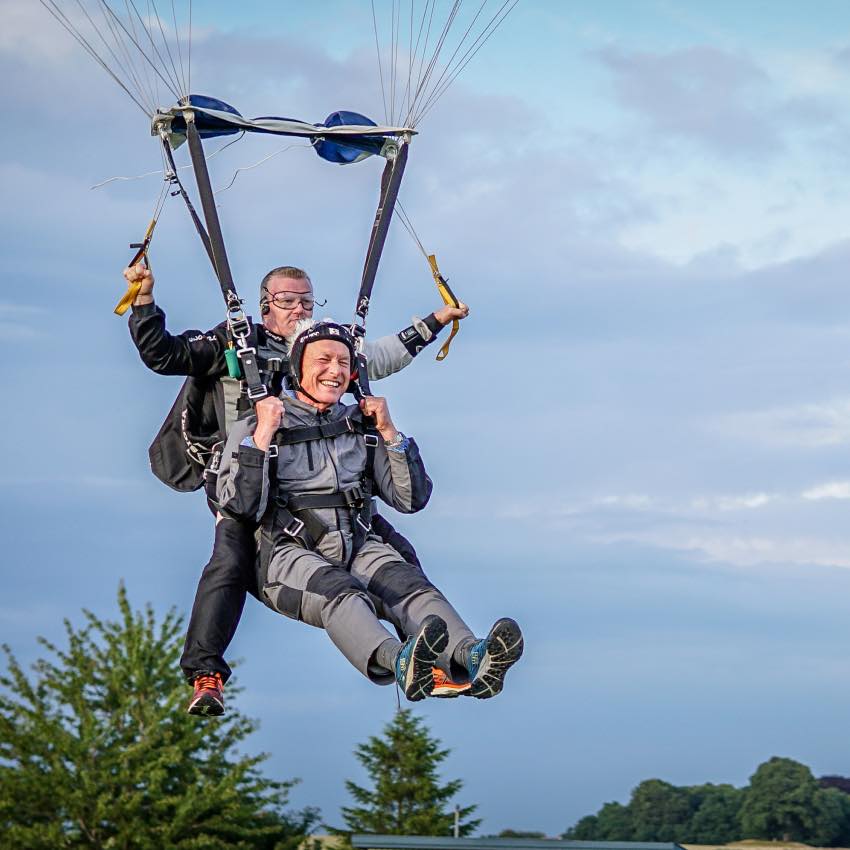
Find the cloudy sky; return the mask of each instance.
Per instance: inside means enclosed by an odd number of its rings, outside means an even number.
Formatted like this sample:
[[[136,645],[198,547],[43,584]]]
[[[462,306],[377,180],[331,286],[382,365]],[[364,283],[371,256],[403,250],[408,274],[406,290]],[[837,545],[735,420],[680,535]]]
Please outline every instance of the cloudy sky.
[[[557,833],[645,779],[744,784],[758,763],[776,754],[800,759],[818,773],[850,773],[847,610],[850,606],[850,169],[850,9],[845,2],[611,2],[524,0],[424,121],[413,148],[401,198],[421,237],[472,311],[446,362],[434,363],[432,351],[381,386],[401,427],[417,437],[437,487],[425,513],[397,520],[417,545],[429,573],[480,633],[498,616],[514,615],[527,634],[527,654],[496,701],[439,701],[416,708],[452,752],[444,774],[465,779],[461,803],[478,802],[485,834],[509,827]],[[160,166],[146,118],[35,2],[1,0],[0,59],[3,107],[0,332],[4,350],[3,578],[0,631],[23,661],[38,656],[37,635],[59,638],[63,616],[78,621],[81,606],[109,617],[122,579],[135,602],[188,611],[212,538],[212,522],[200,497],[169,492],[150,475],[145,451],[180,384],[145,371],[112,307],[123,291],[120,272],[146,225],[160,187],[156,176],[89,188],[110,177],[140,175]],[[217,187],[254,162],[218,200],[237,284],[250,299],[263,272],[284,262],[307,267],[332,316],[350,316],[382,168],[376,159],[343,170],[320,161],[307,147],[260,137],[235,144],[210,161]],[[243,692],[232,700],[262,723],[252,745],[270,752],[269,771],[302,780],[292,802],[320,805],[327,821],[338,825],[346,778],[363,779],[351,750],[392,718],[397,696],[358,677],[320,632],[285,620],[250,600],[231,652]],[[283,114],[314,121],[341,107],[384,118],[368,4],[336,0],[307,13],[292,3],[205,4],[195,9],[192,88],[230,102],[246,115]],[[158,296],[173,330],[210,327],[222,319],[220,297],[186,213],[175,198],[166,205],[152,253]],[[393,228],[376,288],[369,331],[389,334],[438,305],[426,265],[403,229]]]

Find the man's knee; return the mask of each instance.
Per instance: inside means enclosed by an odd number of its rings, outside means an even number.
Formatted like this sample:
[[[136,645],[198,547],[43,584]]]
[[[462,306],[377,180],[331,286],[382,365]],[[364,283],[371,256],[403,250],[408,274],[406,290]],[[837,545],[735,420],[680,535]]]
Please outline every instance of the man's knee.
[[[246,577],[254,576],[256,561],[256,540],[252,530],[244,524],[225,517],[217,523],[213,551],[204,572],[236,576],[239,583],[246,584]]]
[[[346,570],[339,567],[325,566],[317,568],[306,583],[305,592],[323,597],[328,602],[350,594],[365,594],[365,589],[361,583]]]
[[[427,590],[436,590],[419,566],[403,562],[391,562],[378,568],[370,580],[367,589],[370,594],[380,599],[386,607],[391,608],[414,595]]]

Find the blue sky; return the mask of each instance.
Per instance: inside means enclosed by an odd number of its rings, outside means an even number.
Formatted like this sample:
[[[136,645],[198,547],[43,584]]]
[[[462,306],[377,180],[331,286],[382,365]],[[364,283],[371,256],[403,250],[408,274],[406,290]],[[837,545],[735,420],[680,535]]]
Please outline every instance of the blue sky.
[[[417,709],[452,752],[445,775],[465,779],[460,802],[479,802],[483,834],[509,827],[557,833],[610,799],[624,800],[640,779],[745,783],[757,764],[775,754],[798,758],[819,773],[850,773],[848,662],[850,371],[848,112],[850,72],[850,9],[839,1],[804,10],[797,3],[523,2],[421,126],[402,196],[421,236],[472,311],[444,364],[430,353],[381,386],[401,427],[417,437],[437,487],[426,512],[398,520],[420,549],[428,572],[479,632],[506,613],[521,620],[528,650],[498,700],[438,702]],[[200,498],[168,492],[147,471],[146,449],[180,384],[144,371],[112,306],[122,292],[120,271],[145,227],[159,187],[156,177],[89,190],[104,178],[148,172],[160,164],[145,118],[35,3],[6,0],[0,44],[4,114],[20,117],[0,141],[3,288],[0,303],[7,409],[0,509],[4,531],[2,636],[24,660],[38,656],[37,635],[60,637],[62,617],[78,618],[81,606],[109,616],[122,578],[135,602],[188,611],[211,541],[211,520]],[[230,655],[238,659],[239,707],[262,722],[252,745],[270,752],[269,771],[302,778],[293,803],[320,805],[328,822],[338,823],[346,778],[363,779],[352,749],[393,717],[395,693],[360,680],[320,632],[285,620],[250,601]],[[226,99],[248,115],[275,113],[316,120],[341,107],[383,118],[368,6],[340,0],[312,12],[278,11],[281,5],[208,3],[195,15],[194,89]],[[236,281],[248,299],[265,270],[287,261],[309,269],[330,315],[349,316],[375,203],[380,162],[339,170],[298,146],[243,174],[219,201]],[[176,198],[165,208],[152,254],[158,297],[174,330],[211,327],[221,319],[220,300],[193,230]],[[393,228],[376,288],[369,331],[388,334],[437,305],[427,268],[404,232]],[[216,185],[283,146],[273,139],[246,139],[210,161]]]

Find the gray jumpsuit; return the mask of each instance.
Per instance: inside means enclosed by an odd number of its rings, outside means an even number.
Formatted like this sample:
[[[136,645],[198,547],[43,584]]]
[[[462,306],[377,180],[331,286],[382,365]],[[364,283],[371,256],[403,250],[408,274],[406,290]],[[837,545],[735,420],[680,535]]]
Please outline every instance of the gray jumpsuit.
[[[474,636],[450,604],[418,566],[406,563],[396,550],[370,533],[354,552],[356,511],[344,508],[315,508],[315,513],[328,530],[311,551],[283,532],[283,523],[275,521],[277,491],[290,495],[335,494],[359,486],[368,460],[364,436],[354,431],[280,447],[276,463],[270,465],[268,454],[247,443],[257,424],[253,415],[236,423],[227,440],[218,479],[218,500],[224,512],[238,518],[262,521],[271,554],[260,561],[260,585],[265,603],[281,614],[325,629],[336,646],[357,669],[379,685],[393,682],[393,674],[374,663],[375,650],[392,636],[378,619],[388,620],[403,637],[416,633],[426,614],[439,614],[448,624],[450,638],[446,651],[437,662],[450,676],[464,676],[450,664],[454,647]],[[374,455],[374,494],[404,514],[424,509],[432,488],[414,440],[406,438],[400,449],[387,449],[380,439]],[[358,406],[338,404],[322,413],[312,406],[284,394],[284,428],[309,427],[359,416]]]

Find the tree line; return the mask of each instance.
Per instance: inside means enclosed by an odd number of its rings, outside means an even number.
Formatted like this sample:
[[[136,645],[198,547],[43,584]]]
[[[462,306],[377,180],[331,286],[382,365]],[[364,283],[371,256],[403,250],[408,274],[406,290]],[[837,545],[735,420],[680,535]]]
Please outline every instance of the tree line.
[[[564,834],[565,838],[588,840],[653,841],[703,844],[722,844],[745,839],[795,841],[821,846],[850,847],[850,779],[842,777],[815,777],[807,766],[788,758],[774,757],[758,766],[747,786],[740,788],[727,784],[707,784],[691,786],[676,786],[658,779],[647,779],[634,788],[628,803],[608,802],[597,813],[582,818]]]
[[[186,687],[179,670],[183,625],[173,609],[159,621],[151,607],[133,611],[123,587],[119,587],[117,620],[104,620],[85,610],[81,628],[65,621],[65,647],[39,639],[47,654],[25,671],[5,645],[6,669],[0,676],[0,850],[131,850],[320,850],[308,837],[320,826],[347,844],[351,833],[470,836],[479,826],[474,806],[454,803],[463,786],[461,780],[442,781],[438,771],[449,753],[410,710],[399,710],[381,734],[356,747],[355,754],[369,778],[369,784],[345,783],[353,804],[341,808],[342,825],[323,824],[317,808],[289,809],[288,793],[296,780],[277,781],[262,773],[265,755],[246,755],[243,744],[256,725],[231,706],[221,720],[203,723],[185,713]],[[746,838],[794,840],[816,845],[850,847],[850,778],[813,776],[809,768],[791,759],[774,757],[758,767],[745,788],[712,784],[678,787],[654,778],[638,784],[626,805],[610,802],[566,831],[564,839],[722,844]],[[544,838],[543,833],[505,830],[498,837]]]

